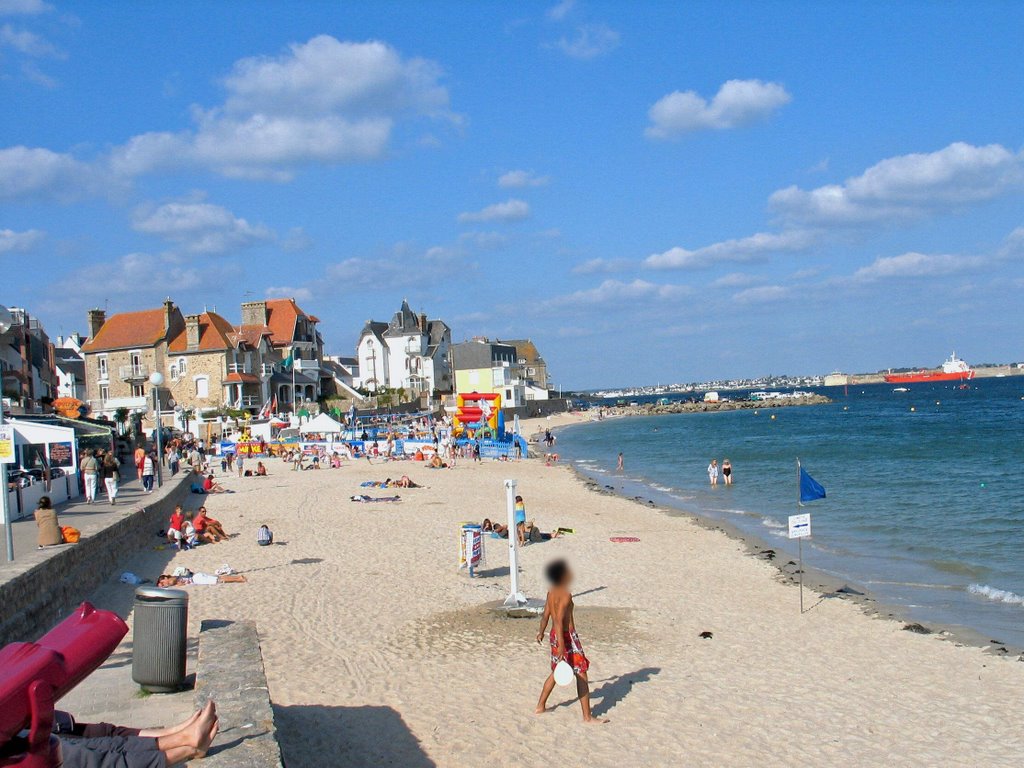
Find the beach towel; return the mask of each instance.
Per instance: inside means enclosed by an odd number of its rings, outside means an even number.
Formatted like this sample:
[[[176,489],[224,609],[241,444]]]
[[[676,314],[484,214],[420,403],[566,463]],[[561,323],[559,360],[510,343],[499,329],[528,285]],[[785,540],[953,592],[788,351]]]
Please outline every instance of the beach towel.
[[[400,502],[400,496],[382,497],[372,497],[364,495],[353,495],[350,500],[354,502],[366,503],[377,502]]]
[[[609,540],[614,543],[635,543],[640,542],[640,539],[636,537],[622,536],[618,536],[616,537],[611,537]]]

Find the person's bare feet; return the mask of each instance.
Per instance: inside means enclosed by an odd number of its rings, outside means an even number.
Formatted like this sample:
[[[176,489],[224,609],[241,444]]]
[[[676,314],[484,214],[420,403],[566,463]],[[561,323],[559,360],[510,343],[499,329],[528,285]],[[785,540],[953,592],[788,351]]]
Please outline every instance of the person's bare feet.
[[[608,719],[591,716],[588,718],[584,718],[583,722],[587,724],[606,724],[610,722]]]
[[[198,718],[194,720],[188,731],[188,737],[189,745],[193,747],[197,758],[204,756],[217,732],[218,724],[215,704],[211,699],[201,710]]]
[[[219,730],[219,719],[215,718],[211,727],[197,747],[196,754],[196,759],[200,759],[206,756],[206,754],[209,749]]]
[[[537,706],[535,710],[535,715],[541,715],[550,712],[548,708],[540,706]]]
[[[173,726],[162,728],[143,729],[139,735],[145,737],[157,738],[166,737],[180,732],[185,730],[190,726],[194,724],[201,714],[202,710],[196,710],[188,719],[179,724]]]

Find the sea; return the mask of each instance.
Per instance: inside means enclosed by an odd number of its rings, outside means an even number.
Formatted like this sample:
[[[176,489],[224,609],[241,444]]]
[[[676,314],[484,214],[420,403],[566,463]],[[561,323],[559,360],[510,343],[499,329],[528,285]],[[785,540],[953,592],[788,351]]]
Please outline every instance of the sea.
[[[896,392],[893,384],[814,388],[834,401],[826,405],[612,418],[566,427],[556,432],[558,453],[586,475],[623,494],[728,523],[795,559],[797,543],[788,538],[787,517],[809,511],[813,536],[803,541],[804,564],[829,574],[891,606],[904,618],[937,627],[956,625],[976,631],[992,642],[1024,649],[1024,376],[974,380],[963,390],[958,383],[909,384],[907,392]],[[797,508],[797,460],[826,490],[828,497]],[[710,487],[706,468],[712,458],[732,461],[734,485]],[[722,392],[729,399],[745,399],[749,392]],[[620,450],[624,458],[624,472],[615,470]]]

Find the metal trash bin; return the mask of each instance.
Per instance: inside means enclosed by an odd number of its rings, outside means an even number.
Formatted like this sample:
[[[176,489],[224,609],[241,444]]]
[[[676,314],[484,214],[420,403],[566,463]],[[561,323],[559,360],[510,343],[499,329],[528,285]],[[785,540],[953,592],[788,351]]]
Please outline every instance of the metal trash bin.
[[[135,592],[133,630],[132,677],[145,691],[157,693],[175,692],[181,690],[186,678],[188,594],[182,590],[151,587],[138,587]]]

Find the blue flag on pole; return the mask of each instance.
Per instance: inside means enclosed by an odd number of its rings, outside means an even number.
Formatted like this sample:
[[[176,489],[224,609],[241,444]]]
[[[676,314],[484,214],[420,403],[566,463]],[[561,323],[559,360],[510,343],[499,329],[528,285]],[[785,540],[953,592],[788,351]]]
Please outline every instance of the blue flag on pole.
[[[823,487],[800,466],[800,503],[813,501],[819,499],[826,498],[826,491]]]

